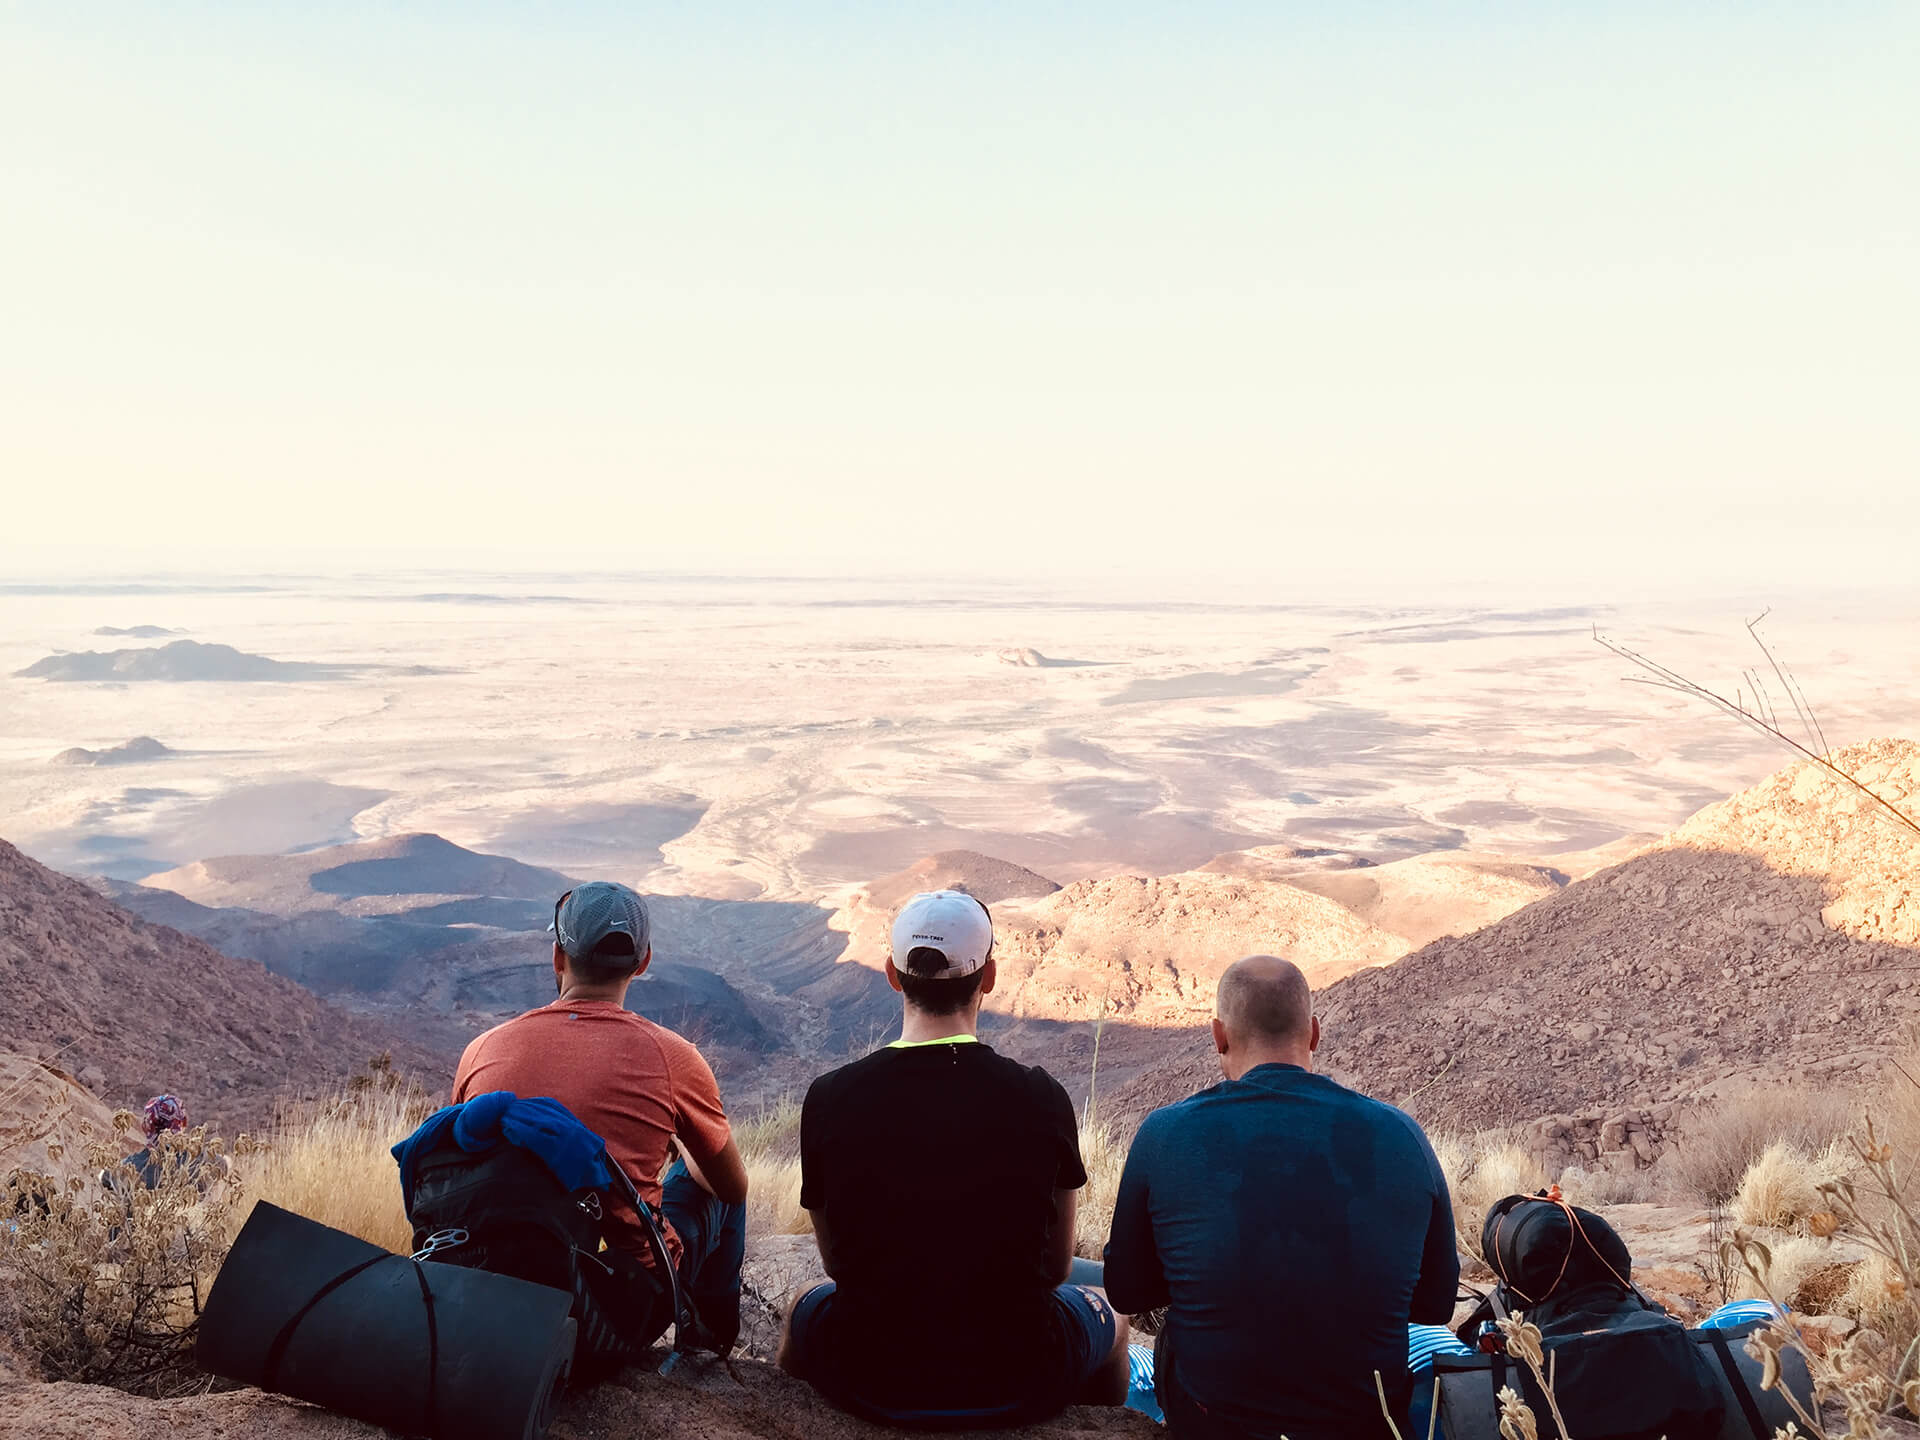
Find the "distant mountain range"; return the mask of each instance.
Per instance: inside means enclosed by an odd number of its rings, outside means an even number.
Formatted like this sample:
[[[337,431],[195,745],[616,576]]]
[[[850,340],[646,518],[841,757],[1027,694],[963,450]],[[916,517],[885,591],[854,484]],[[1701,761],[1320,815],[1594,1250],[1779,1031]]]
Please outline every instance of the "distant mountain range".
[[[147,762],[164,758],[174,752],[169,747],[152,737],[140,736],[111,747],[95,750],[73,746],[51,757],[51,764],[72,766],[106,766]]]
[[[161,646],[107,651],[63,652],[50,655],[14,673],[19,677],[64,682],[241,682],[329,680],[349,673],[343,667],[305,662],[288,662],[240,651],[231,646],[180,639]]]

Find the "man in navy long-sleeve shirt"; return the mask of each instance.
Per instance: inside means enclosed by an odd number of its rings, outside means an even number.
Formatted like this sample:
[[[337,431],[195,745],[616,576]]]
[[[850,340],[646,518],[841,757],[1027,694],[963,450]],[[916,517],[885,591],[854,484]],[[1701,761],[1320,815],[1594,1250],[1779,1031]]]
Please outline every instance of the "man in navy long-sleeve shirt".
[[[1449,1192],[1426,1136],[1409,1116],[1310,1071],[1320,1032],[1306,979],[1285,959],[1256,955],[1238,962],[1221,977],[1212,1032],[1226,1082],[1148,1116],[1134,1140],[1121,1181],[1104,1272],[1109,1299],[1121,1314],[1168,1308],[1156,1364],[1158,1396],[1174,1435],[1258,1440],[1367,1440],[1388,1435],[1375,1374],[1398,1418],[1409,1399],[1407,1325],[1444,1323],[1451,1318],[1459,1276]]]

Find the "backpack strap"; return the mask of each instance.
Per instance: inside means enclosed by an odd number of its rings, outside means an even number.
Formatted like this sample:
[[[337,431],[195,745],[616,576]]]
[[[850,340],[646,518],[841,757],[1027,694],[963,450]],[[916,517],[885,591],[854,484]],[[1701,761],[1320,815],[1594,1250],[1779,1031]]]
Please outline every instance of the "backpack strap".
[[[682,1292],[678,1276],[663,1235],[652,1209],[639,1194],[631,1178],[622,1166],[608,1156],[609,1164],[625,1197],[635,1211],[647,1233],[649,1244],[658,1262],[658,1272],[663,1276],[671,1298],[676,1336],[676,1352],[693,1327],[691,1308]]]
[[[1769,1431],[1746,1381],[1735,1360],[1725,1331],[1715,1329],[1707,1332],[1709,1343],[1715,1354],[1730,1389],[1740,1407],[1754,1440],[1768,1440]]]

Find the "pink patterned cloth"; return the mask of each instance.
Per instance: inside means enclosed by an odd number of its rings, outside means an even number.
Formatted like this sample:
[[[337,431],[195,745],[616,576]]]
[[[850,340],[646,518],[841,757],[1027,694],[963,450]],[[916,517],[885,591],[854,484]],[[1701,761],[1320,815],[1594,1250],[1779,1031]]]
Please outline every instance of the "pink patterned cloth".
[[[186,1107],[178,1097],[170,1094],[164,1094],[151,1098],[144,1108],[143,1129],[150,1142],[163,1132],[184,1130],[187,1126]]]

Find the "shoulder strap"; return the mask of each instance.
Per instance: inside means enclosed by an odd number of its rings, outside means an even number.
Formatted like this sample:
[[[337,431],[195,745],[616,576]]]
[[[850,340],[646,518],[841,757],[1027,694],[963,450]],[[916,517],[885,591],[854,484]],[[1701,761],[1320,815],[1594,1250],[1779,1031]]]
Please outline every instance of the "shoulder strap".
[[[676,1334],[676,1346],[690,1332],[692,1318],[691,1311],[682,1292],[672,1258],[652,1209],[639,1194],[631,1178],[620,1164],[609,1156],[608,1162],[625,1197],[639,1218],[647,1234],[650,1247],[657,1261],[658,1273],[663,1277],[671,1298]]]
[[[1759,1410],[1746,1380],[1732,1354],[1726,1332],[1716,1329],[1706,1332],[1729,1387],[1743,1413],[1754,1440],[1768,1440],[1769,1430]]]

